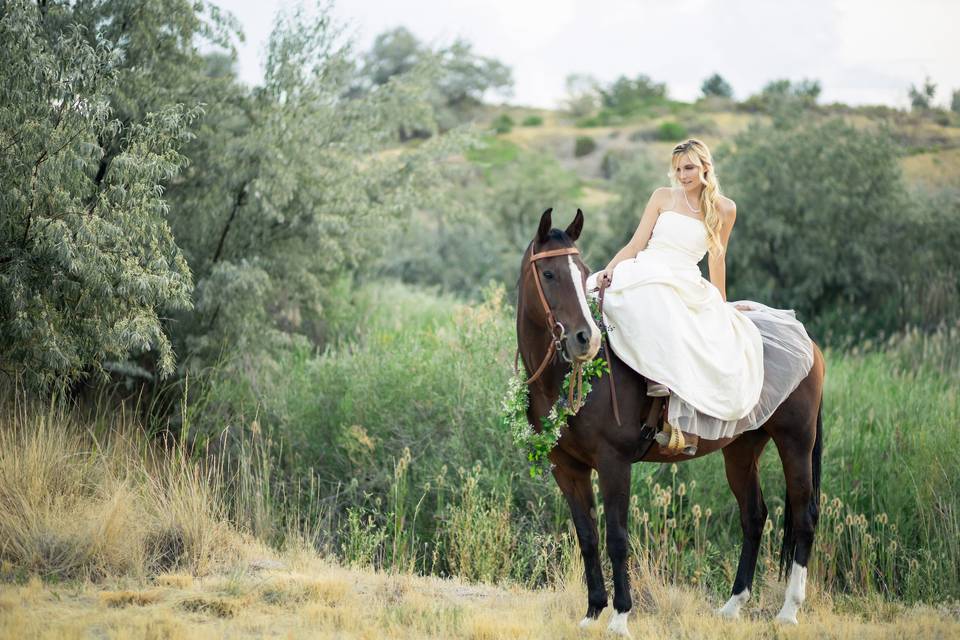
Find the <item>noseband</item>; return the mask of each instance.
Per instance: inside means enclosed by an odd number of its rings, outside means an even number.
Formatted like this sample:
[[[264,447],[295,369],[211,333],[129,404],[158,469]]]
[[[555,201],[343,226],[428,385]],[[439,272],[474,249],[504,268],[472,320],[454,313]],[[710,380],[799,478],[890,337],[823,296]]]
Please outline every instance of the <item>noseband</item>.
[[[556,353],[562,353],[562,342],[565,330],[561,322],[557,321],[545,296],[539,274],[536,268],[536,261],[540,259],[562,255],[581,254],[576,247],[566,247],[534,253],[529,257],[530,269],[533,273],[538,295],[547,318],[547,325],[550,329],[552,338],[545,357],[533,375],[524,382],[528,385],[539,378]],[[574,380],[570,386],[568,404],[575,414],[583,404],[582,393],[582,367],[580,362],[574,364]],[[613,378],[612,364],[608,361],[612,404],[617,423],[621,425]],[[599,289],[599,307],[602,321],[603,300],[607,282],[603,281]],[[514,370],[518,371],[517,361],[519,357],[519,344],[515,355]],[[604,337],[605,352],[609,353],[609,348]],[[578,391],[574,400],[574,387]],[[520,310],[522,322],[523,305]]]

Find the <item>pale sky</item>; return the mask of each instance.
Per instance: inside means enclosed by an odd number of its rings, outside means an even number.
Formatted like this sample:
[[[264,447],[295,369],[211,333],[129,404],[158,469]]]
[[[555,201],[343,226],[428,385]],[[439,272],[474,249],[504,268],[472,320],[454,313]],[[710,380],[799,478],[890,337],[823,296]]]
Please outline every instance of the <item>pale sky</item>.
[[[378,33],[403,25],[422,41],[437,47],[461,37],[473,43],[475,52],[498,59],[512,68],[515,84],[511,104],[556,108],[564,96],[564,79],[570,72],[590,73],[606,84],[621,75],[645,74],[667,84],[670,97],[687,101],[697,98],[702,80],[718,71],[733,87],[736,99],[744,99],[772,79],[819,79],[822,85],[821,103],[909,105],[907,89],[929,75],[938,86],[934,103],[948,107],[952,91],[960,88],[960,1],[952,0],[566,0],[338,0],[333,12],[353,36],[358,52],[367,50]],[[263,53],[277,7],[291,5],[291,0],[267,1],[213,0],[239,18],[247,38],[239,50],[240,77],[251,85],[262,79]]]

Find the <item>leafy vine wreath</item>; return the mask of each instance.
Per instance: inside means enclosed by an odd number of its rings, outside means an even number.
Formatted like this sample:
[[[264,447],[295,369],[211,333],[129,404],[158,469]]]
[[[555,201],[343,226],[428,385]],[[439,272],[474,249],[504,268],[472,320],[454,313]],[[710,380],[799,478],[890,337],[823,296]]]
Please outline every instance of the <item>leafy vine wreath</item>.
[[[566,373],[562,383],[559,397],[547,415],[540,417],[541,429],[538,434],[528,422],[527,413],[529,402],[529,388],[525,383],[524,377],[515,374],[509,379],[507,390],[501,402],[501,423],[511,434],[514,445],[525,451],[530,465],[529,473],[531,477],[540,477],[550,468],[548,455],[560,438],[561,428],[567,424],[567,418],[577,413],[570,405],[568,399],[573,376],[573,369]],[[586,398],[591,392],[593,379],[599,379],[603,373],[609,373],[609,364],[603,357],[597,357],[589,363],[583,364],[582,397]],[[589,299],[590,310],[602,332],[605,330],[596,300]]]

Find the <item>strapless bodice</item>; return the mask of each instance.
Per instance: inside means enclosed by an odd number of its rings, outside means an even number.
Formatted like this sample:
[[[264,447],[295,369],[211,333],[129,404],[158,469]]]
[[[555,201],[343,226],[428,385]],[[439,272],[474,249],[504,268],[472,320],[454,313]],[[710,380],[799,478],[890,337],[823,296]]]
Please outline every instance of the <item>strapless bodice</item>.
[[[671,210],[665,210],[659,215],[646,248],[640,254],[649,252],[670,262],[695,266],[702,260],[708,249],[706,228],[703,221]]]

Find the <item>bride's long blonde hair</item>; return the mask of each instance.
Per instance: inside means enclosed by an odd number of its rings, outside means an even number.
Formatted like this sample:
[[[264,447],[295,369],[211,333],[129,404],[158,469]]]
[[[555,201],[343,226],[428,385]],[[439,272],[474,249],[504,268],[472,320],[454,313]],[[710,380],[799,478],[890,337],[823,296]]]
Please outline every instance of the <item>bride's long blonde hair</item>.
[[[689,156],[694,163],[701,167],[699,175],[702,188],[700,196],[700,208],[704,215],[704,220],[708,235],[708,251],[713,256],[719,256],[723,254],[723,249],[720,232],[722,224],[719,213],[719,205],[721,193],[719,184],[717,180],[715,167],[708,147],[698,139],[691,138],[674,147],[671,159],[671,169],[669,173],[671,184],[682,187],[677,179],[677,168],[685,156]]]

